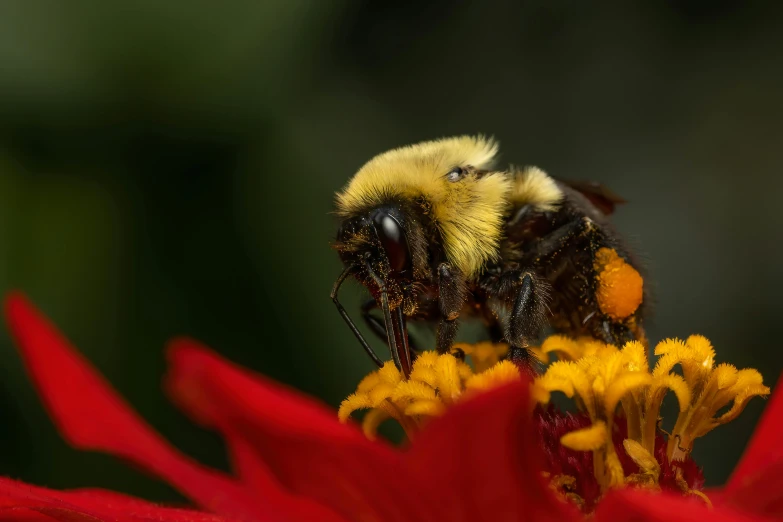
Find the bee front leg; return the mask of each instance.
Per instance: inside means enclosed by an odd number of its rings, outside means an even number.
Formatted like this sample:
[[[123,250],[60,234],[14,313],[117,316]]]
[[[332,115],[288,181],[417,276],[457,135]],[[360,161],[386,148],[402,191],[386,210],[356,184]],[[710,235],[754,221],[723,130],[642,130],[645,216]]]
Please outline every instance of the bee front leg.
[[[438,353],[449,353],[459,327],[458,318],[466,299],[467,293],[467,284],[459,270],[446,263],[441,263],[438,267],[438,279],[439,309],[441,316],[437,328],[436,345]]]

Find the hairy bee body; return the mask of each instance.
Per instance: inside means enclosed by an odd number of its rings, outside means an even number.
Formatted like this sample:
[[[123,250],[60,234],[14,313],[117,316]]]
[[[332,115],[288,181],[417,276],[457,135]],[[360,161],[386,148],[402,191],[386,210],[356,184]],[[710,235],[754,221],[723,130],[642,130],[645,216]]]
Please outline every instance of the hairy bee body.
[[[546,325],[573,335],[587,334],[613,343],[642,338],[643,281],[606,217],[618,199],[598,186],[566,184],[535,168],[494,170],[497,143],[481,137],[458,137],[403,147],[377,156],[360,169],[337,198],[337,213],[343,220],[335,245],[346,267],[331,296],[346,321],[375,361],[380,362],[336,298],[339,285],[351,275],[368,289],[374,298],[361,310],[366,323],[389,344],[394,361],[407,374],[412,356],[405,321],[422,320],[437,323],[437,350],[449,351],[462,317],[477,316],[484,320],[494,341],[506,340],[511,346],[510,357],[524,365],[529,357],[526,349]],[[382,309],[383,321],[372,314],[374,308]]]

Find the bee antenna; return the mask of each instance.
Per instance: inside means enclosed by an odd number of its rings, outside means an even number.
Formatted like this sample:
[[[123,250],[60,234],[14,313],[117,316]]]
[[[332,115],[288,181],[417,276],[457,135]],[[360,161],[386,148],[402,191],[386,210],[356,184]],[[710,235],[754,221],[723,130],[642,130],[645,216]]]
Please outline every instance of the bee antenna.
[[[366,352],[378,367],[382,367],[383,363],[358,329],[343,306],[339,301],[337,296],[340,288],[345,280],[352,274],[355,268],[355,264],[350,264],[345,268],[336,281],[331,292],[331,298],[341,316],[349,327]]]

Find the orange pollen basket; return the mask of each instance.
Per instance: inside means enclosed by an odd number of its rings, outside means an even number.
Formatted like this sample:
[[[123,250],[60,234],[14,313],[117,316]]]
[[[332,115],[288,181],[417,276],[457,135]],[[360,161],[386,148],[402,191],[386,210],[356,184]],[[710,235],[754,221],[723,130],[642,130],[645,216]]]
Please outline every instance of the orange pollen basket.
[[[598,275],[597,279],[598,283],[597,298],[600,309],[605,314],[614,319],[623,319],[634,313],[642,302],[643,296],[643,280],[639,272],[623,260],[614,249],[603,247],[596,252],[594,268]]]

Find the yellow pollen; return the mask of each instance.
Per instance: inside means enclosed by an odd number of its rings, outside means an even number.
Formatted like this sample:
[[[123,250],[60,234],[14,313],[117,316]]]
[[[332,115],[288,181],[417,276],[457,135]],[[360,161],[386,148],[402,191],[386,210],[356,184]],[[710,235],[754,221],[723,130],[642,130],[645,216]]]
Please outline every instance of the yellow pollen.
[[[626,452],[640,469],[640,473],[644,478],[643,482],[648,482],[657,485],[661,469],[660,465],[653,455],[644,448],[638,441],[631,439],[624,439],[623,446]]]
[[[549,487],[554,493],[565,501],[570,501],[581,509],[583,509],[584,504],[584,500],[572,490],[576,489],[577,482],[575,477],[567,475],[557,475],[553,477],[548,473],[544,471],[543,475],[545,479],[549,479]]]
[[[614,249],[603,247],[596,252],[594,268],[597,274],[596,278],[598,285],[596,293],[599,307],[603,313],[616,320],[625,319],[636,311],[643,299],[643,279],[637,270],[623,260]]]
[[[377,429],[384,420],[394,418],[403,428],[410,439],[429,418],[442,414],[448,407],[464,398],[521,378],[519,371],[513,363],[499,360],[508,351],[508,346],[480,343],[476,345],[461,344],[454,346],[470,357],[477,370],[472,369],[467,363],[450,354],[439,355],[432,351],[423,352],[415,359],[409,379],[405,381],[392,362],[387,362],[382,368],[371,373],[360,382],[355,393],[345,398],[338,411],[338,419],[345,423],[356,410],[368,410],[362,421],[362,427],[366,436],[372,439],[377,436]]]

